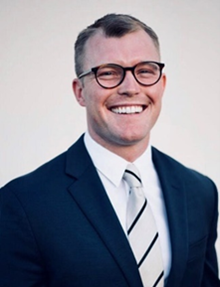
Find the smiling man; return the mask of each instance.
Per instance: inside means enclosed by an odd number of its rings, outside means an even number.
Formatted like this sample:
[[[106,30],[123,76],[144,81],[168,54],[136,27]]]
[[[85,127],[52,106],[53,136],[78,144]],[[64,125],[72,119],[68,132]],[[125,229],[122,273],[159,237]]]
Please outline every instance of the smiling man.
[[[146,149],[148,145],[150,131],[157,119],[160,113],[162,97],[165,86],[166,79],[162,71],[163,66],[160,62],[160,57],[159,52],[151,38],[144,30],[137,27],[137,31],[133,31],[120,37],[107,37],[101,29],[94,34],[86,43],[84,49],[84,59],[82,66],[85,71],[90,71],[79,75],[79,78],[73,82],[73,87],[77,100],[81,105],[86,107],[87,114],[88,132],[95,141],[106,148],[129,161],[133,161],[139,157]],[[100,67],[94,72],[90,70],[93,67]],[[134,69],[128,70],[128,67],[133,67]],[[127,70],[123,70],[126,66]]]
[[[128,15],[109,14],[98,20],[79,34],[75,46],[75,62],[77,78],[73,82],[73,90],[79,104],[86,109],[88,130],[68,151],[29,174],[13,181],[3,187],[0,194],[0,286],[21,287],[89,287],[215,287],[219,286],[218,270],[215,246],[217,231],[218,204],[216,187],[210,179],[185,167],[173,159],[150,146],[150,133],[159,116],[167,77],[163,72],[164,65],[161,61],[158,37],[152,29],[137,19]]]

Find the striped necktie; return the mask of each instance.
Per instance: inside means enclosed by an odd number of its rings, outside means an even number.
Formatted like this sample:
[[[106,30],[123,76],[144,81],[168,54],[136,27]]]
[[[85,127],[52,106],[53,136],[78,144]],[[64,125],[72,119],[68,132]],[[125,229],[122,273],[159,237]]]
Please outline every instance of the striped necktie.
[[[160,245],[159,246],[158,234],[156,226],[151,209],[144,195],[141,179],[139,173],[137,169],[133,164],[129,164],[122,178],[126,181],[130,188],[127,209],[127,232],[130,245],[134,254],[143,284],[144,287],[164,287],[164,276],[162,259]]]

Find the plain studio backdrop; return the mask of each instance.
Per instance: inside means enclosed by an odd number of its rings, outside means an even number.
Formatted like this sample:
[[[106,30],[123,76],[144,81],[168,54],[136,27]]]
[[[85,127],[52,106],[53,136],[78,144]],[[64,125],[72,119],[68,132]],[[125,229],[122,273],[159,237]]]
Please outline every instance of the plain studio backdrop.
[[[153,145],[177,159],[187,166],[195,169],[212,178],[220,191],[220,32],[220,0],[135,0],[101,0],[49,0],[45,1],[33,0],[0,0],[0,137],[0,187],[12,179],[30,171],[67,149],[86,129],[85,110],[79,106],[74,98],[71,87],[72,80],[75,76],[73,58],[73,46],[78,33],[96,19],[108,13],[126,13],[135,16],[153,28],[159,36],[161,44],[162,61],[166,63],[165,71],[168,79],[163,101],[163,109],[159,120],[152,133],[151,140]],[[220,259],[220,239],[217,240],[217,251]]]

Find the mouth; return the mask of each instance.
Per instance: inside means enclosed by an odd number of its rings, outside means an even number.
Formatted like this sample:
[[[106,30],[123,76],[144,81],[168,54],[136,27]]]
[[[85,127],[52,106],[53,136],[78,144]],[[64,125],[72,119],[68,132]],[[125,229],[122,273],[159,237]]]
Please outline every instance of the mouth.
[[[139,114],[145,110],[146,108],[146,106],[142,105],[135,106],[135,105],[133,106],[126,106],[112,107],[111,110],[113,113],[120,114]]]

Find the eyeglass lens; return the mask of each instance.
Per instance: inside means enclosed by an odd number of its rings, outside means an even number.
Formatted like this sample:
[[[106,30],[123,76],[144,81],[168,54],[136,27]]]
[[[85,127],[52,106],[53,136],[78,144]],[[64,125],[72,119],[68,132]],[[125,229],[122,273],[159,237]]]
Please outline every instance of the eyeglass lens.
[[[114,64],[109,64],[103,65],[99,67],[96,73],[96,78],[99,84],[104,87],[109,88],[115,87],[120,84],[123,80],[125,76],[126,70],[131,70],[135,78],[140,84],[148,86],[153,84],[156,83],[159,79],[161,75],[161,69],[159,65],[153,62],[143,62],[132,68],[124,68],[118,65]]]

